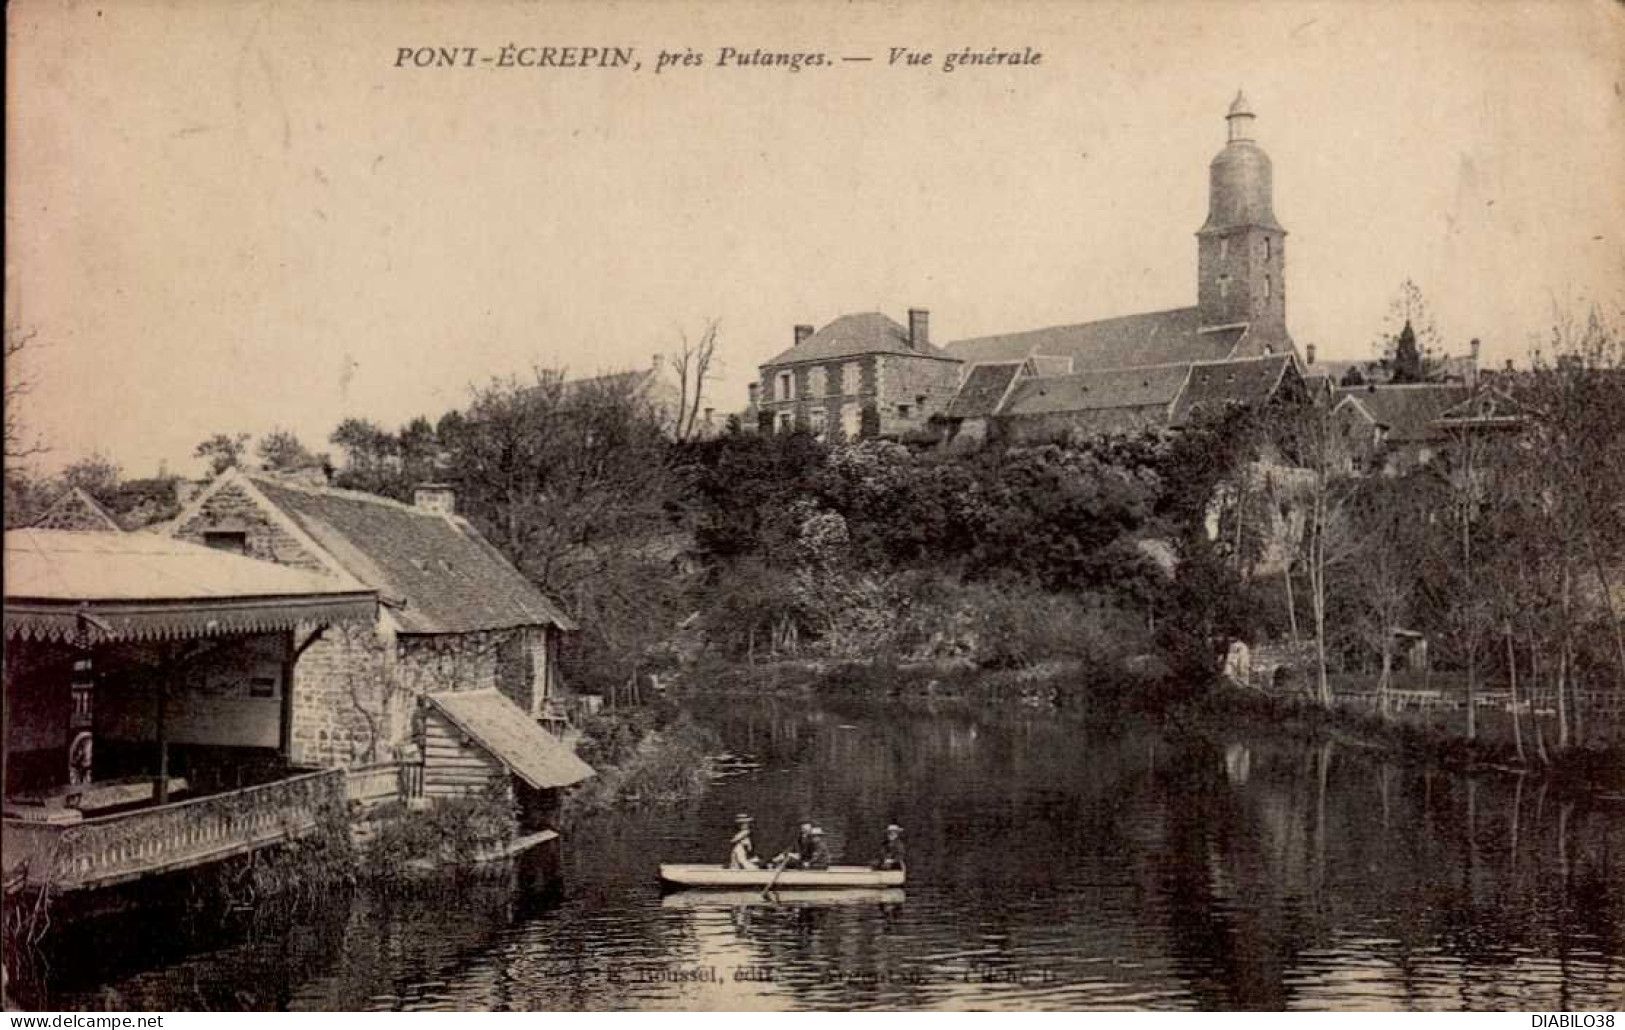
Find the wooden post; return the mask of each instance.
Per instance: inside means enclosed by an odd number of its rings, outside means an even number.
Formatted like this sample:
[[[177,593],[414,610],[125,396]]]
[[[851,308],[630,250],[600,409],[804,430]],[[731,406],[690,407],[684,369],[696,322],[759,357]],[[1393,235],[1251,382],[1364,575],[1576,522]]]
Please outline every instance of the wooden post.
[[[166,659],[160,664],[156,714],[156,732],[158,752],[158,770],[155,794],[157,803],[161,805],[168,803],[169,785],[169,754],[166,723],[167,707],[168,679],[175,665],[170,655],[166,654]]]

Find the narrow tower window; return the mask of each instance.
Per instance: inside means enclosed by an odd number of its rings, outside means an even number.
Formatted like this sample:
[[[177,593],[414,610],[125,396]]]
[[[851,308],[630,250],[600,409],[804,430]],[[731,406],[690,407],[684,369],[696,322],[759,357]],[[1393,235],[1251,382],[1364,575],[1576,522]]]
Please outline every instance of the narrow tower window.
[[[1219,295],[1221,299],[1227,298],[1230,284],[1230,279],[1228,275],[1221,275],[1218,280]]]
[[[1264,281],[1265,291],[1264,289],[1265,298],[1269,299],[1273,296],[1272,277],[1266,274]]]
[[[1220,260],[1224,260],[1227,258],[1228,248],[1228,238],[1221,238],[1219,242],[1219,256]]]
[[[1263,241],[1264,243],[1264,257],[1266,261],[1270,260],[1272,253],[1272,246],[1271,239],[1266,236]]]

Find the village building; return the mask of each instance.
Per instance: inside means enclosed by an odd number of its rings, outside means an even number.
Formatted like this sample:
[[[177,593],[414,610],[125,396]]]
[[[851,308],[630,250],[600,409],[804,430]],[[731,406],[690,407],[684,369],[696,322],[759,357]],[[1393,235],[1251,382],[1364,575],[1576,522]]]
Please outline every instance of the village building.
[[[932,417],[945,410],[958,388],[961,362],[930,342],[928,310],[911,309],[907,329],[878,311],[845,315],[816,330],[810,325],[795,326],[792,345],[763,364],[751,399],[760,432],[807,431],[820,438],[898,437],[926,429]]]
[[[1338,390],[1330,412],[1335,438],[1339,441],[1344,471],[1355,474],[1404,475],[1429,465],[1463,441],[1521,429],[1524,422],[1520,408],[1512,398],[1498,389],[1450,383],[1372,385]]]
[[[494,690],[509,702],[514,719],[558,722],[551,701],[558,687],[558,655],[562,636],[577,625],[457,512],[452,488],[428,483],[417,489],[414,504],[321,485],[320,472],[302,479],[233,469],[216,479],[166,529],[171,536],[260,560],[319,573],[338,583],[378,592],[378,618],[368,627],[327,633],[312,641],[295,677],[292,752],[294,760],[322,767],[357,765],[387,760],[413,744],[421,698],[443,691]]]
[[[568,405],[596,397],[615,400],[630,399],[645,404],[667,438],[674,440],[708,439],[718,435],[726,428],[726,419],[702,397],[693,396],[698,369],[686,373],[665,355],[656,353],[645,368],[606,372],[595,375],[564,380],[560,398]]]

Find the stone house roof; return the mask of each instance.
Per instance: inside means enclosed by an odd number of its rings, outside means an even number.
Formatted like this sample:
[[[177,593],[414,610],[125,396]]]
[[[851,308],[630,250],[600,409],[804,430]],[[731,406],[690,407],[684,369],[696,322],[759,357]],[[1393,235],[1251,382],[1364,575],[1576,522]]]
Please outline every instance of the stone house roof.
[[[262,508],[268,508],[313,549],[324,568],[377,591],[403,634],[455,634],[544,624],[571,631],[578,626],[464,519],[361,492],[299,484],[269,475],[230,470],[200,495],[172,525],[171,533],[187,523],[216,492],[239,484]]]
[[[1094,370],[1063,375],[1032,377],[1019,383],[999,414],[1010,416],[1025,416],[1114,409],[1158,407],[1169,409],[1179,395],[1189,371],[1189,365],[1172,364],[1166,365]]]
[[[1353,400],[1372,421],[1387,428],[1386,439],[1391,444],[1418,443],[1441,440],[1447,435],[1442,428],[1432,423],[1446,412],[1469,398],[1471,389],[1462,384],[1404,384],[1400,385],[1378,385],[1339,389],[1338,408]]]
[[[33,529],[86,532],[122,532],[122,528],[112,514],[81,487],[73,486],[61,492],[32,524]]]
[[[1167,365],[1228,358],[1234,353],[1247,329],[1243,326],[1202,330],[1198,308],[1192,307],[1118,317],[1099,321],[961,340],[945,345],[947,355],[969,362],[1021,360],[1033,354],[1070,358],[1074,369],[1112,369]]]
[[[1301,379],[1296,360],[1291,354],[1275,354],[1217,362],[1192,364],[1188,378],[1173,409],[1171,422],[1178,424],[1186,422],[1196,410],[1221,408],[1226,405],[1254,406],[1269,401],[1289,380],[1295,382]]]
[[[958,358],[933,345],[925,344],[921,349],[911,346],[908,330],[879,311],[841,315],[798,344],[781,352],[762,364],[763,368],[778,365],[838,359],[878,353],[949,360]]]
[[[998,412],[1011,388],[1023,369],[1024,363],[1020,361],[982,363],[972,366],[945,413],[946,417],[952,419],[987,417]]]

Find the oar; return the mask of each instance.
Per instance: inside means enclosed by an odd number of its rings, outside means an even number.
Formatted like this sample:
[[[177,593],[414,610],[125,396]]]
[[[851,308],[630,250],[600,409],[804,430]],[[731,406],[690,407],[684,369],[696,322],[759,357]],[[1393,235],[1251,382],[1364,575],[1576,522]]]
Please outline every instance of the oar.
[[[780,875],[788,863],[790,856],[787,852],[781,859],[771,879],[761,893],[762,899],[767,899],[770,895],[779,878]]]

